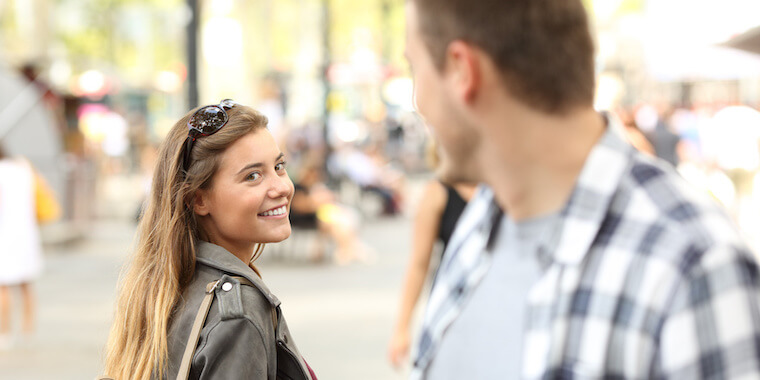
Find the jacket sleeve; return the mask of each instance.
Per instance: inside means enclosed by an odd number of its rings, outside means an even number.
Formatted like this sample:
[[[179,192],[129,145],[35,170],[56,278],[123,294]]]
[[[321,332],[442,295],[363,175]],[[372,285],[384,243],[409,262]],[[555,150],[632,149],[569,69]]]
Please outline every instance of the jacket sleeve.
[[[199,347],[193,360],[190,378],[203,380],[208,379],[220,380],[233,379],[267,379],[268,374],[267,357],[269,350],[261,330],[250,320],[246,318],[237,318],[220,321],[212,327],[206,338]]]

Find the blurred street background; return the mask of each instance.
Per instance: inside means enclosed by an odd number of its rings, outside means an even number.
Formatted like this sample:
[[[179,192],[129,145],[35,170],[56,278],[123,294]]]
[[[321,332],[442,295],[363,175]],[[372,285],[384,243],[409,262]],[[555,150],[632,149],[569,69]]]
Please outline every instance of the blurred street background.
[[[312,228],[296,226],[290,240],[266,248],[261,264],[265,280],[279,298],[299,348],[322,379],[393,379],[406,377],[389,366],[386,355],[412,236],[411,220],[423,185],[432,175],[425,159],[429,138],[423,122],[414,112],[410,73],[404,58],[404,0],[0,0],[0,143],[10,155],[26,157],[50,184],[63,208],[60,220],[41,226],[46,270],[34,284],[37,297],[37,332],[0,353],[0,379],[87,379],[100,373],[120,268],[128,257],[141,205],[149,185],[155,150],[172,124],[193,107],[229,98],[261,110],[269,119],[269,127],[288,156],[290,177],[306,187],[318,183],[328,189],[341,211],[332,215],[350,228],[366,252],[352,259],[335,254],[340,244]],[[667,160],[698,188],[711,194],[728,209],[754,247],[760,243],[760,17],[758,0],[584,0],[594,22],[597,51],[597,108],[615,112],[635,147]]]
[[[373,249],[374,255],[370,262],[340,266],[291,258],[286,261],[266,257],[259,266],[267,284],[282,302],[282,308],[299,348],[322,379],[403,379],[406,372],[393,370],[386,362],[386,346],[392,326],[411,231],[408,217],[401,215],[394,218],[375,219],[364,226],[361,237]],[[38,329],[33,338],[8,351],[0,351],[0,379],[93,379],[102,369],[103,347],[109,331],[115,290],[120,268],[127,256],[136,225],[127,215],[119,216],[99,219],[77,242],[48,246],[45,275],[35,283],[39,301]],[[134,203],[138,200],[125,191],[109,201]],[[417,180],[407,188],[412,193],[420,192]],[[270,246],[264,253],[279,252]]]

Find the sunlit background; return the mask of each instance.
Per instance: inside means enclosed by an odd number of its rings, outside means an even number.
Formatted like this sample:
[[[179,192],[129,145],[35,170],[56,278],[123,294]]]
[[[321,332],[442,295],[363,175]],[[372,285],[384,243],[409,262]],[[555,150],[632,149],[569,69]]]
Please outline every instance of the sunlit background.
[[[365,243],[382,242],[374,250],[376,275],[362,276],[385,286],[352,295],[365,300],[375,294],[358,334],[372,330],[362,361],[346,368],[325,343],[315,320],[340,323],[337,315],[315,317],[303,305],[316,301],[299,288],[280,287],[298,312],[290,325],[305,336],[301,351],[314,352],[327,378],[352,378],[362,367],[373,368],[379,378],[400,377],[385,364],[385,344],[410,241],[409,221],[421,183],[432,176],[424,158],[429,135],[412,106],[412,83],[404,57],[404,0],[0,0],[0,141],[10,153],[27,156],[52,185],[64,209],[62,219],[42,228],[49,264],[62,265],[88,257],[97,258],[98,250],[113,251],[99,286],[103,298],[79,301],[100,303],[88,313],[100,313],[94,338],[60,337],[59,342],[80,341],[82,355],[91,359],[78,374],[95,375],[108,321],[117,271],[128,251],[135,220],[148,185],[156,147],[176,120],[195,106],[230,98],[258,109],[269,117],[269,127],[289,157],[290,174],[296,181],[306,166],[317,166],[341,203],[355,210]],[[613,111],[623,122],[634,145],[671,162],[692,183],[725,205],[754,246],[760,241],[760,1],[751,0],[585,0],[592,17],[597,47],[597,108]],[[56,290],[54,280],[40,280],[40,335],[60,330],[55,321],[73,319],[63,304],[57,310],[46,309],[44,290]],[[8,368],[27,378],[43,378],[20,359],[39,351],[43,361],[61,352],[29,349],[25,355],[0,353],[0,379]],[[273,270],[283,276],[319,276],[319,272],[304,272],[304,266],[279,265]],[[337,309],[345,300],[336,292],[315,295]],[[56,281],[69,281],[61,274]]]

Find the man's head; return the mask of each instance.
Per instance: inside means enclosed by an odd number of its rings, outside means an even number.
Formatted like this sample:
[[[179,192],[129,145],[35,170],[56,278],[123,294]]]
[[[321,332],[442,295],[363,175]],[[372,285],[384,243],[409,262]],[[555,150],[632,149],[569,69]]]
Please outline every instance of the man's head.
[[[418,111],[431,127],[442,148],[438,174],[445,180],[453,182],[482,182],[488,159],[482,148],[489,137],[484,138],[482,124],[485,114],[493,111],[504,112],[504,104],[494,94],[505,97],[531,111],[551,115],[561,115],[577,108],[593,107],[594,85],[593,45],[585,9],[579,0],[407,0],[407,44],[406,55],[412,69],[415,85],[415,102]],[[500,126],[509,127],[518,115],[510,114],[498,119]]]
[[[560,114],[579,106],[592,106],[595,88],[594,73],[594,49],[586,11],[580,0],[408,0],[416,10],[418,32],[436,68],[444,72],[452,41],[462,41],[477,48],[490,58],[500,73],[503,86],[513,96],[532,108],[550,114]]]

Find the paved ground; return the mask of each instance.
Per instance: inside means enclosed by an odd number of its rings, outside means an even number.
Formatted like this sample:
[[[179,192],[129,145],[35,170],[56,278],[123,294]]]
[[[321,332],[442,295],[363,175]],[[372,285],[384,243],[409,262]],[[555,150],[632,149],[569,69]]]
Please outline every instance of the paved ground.
[[[344,267],[326,264],[315,265],[269,262],[262,265],[264,279],[283,302],[282,308],[301,351],[322,379],[403,379],[405,375],[394,371],[387,365],[385,350],[391,327],[411,233],[408,216],[367,221],[362,230],[362,238],[376,250],[376,261],[366,264],[352,264]],[[0,352],[0,379],[93,379],[102,368],[102,352],[109,328],[118,274],[132,240],[134,225],[128,220],[111,218],[93,224],[86,239],[75,244],[51,247],[47,251],[45,276],[36,283],[39,301],[38,332],[33,340],[8,352]]]

